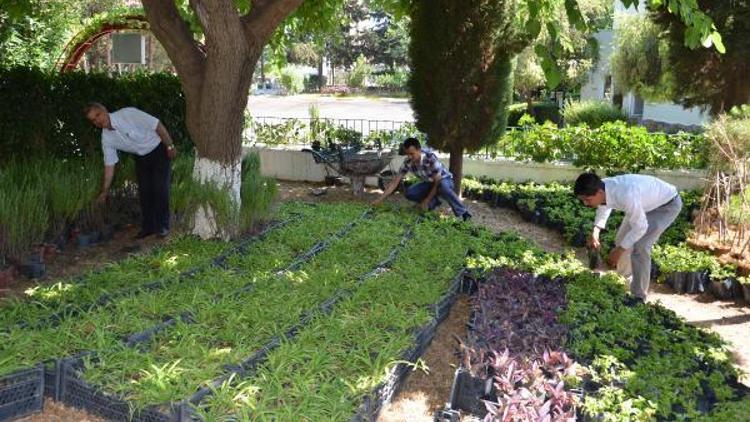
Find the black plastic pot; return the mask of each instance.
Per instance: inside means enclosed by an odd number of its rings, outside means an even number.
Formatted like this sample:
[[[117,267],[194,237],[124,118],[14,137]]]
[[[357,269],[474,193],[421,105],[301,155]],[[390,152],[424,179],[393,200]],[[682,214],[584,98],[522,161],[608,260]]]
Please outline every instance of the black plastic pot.
[[[592,249],[588,249],[588,258],[589,268],[592,270],[600,269],[604,267],[603,259],[599,250]]]
[[[665,281],[674,291],[680,294],[684,294],[686,291],[686,276],[690,273],[684,272],[675,272],[667,275]]]
[[[37,278],[43,277],[46,272],[46,268],[43,261],[43,257],[41,253],[35,253],[29,257],[29,259],[26,264],[21,266],[21,273],[25,276],[32,279]]]
[[[720,281],[711,280],[709,290],[712,295],[721,300],[731,300],[741,295],[742,293],[739,283],[735,278],[728,278]]]
[[[109,241],[113,239],[114,235],[114,226],[110,224],[106,224],[108,225],[103,225],[100,230],[100,241]]]
[[[706,286],[709,281],[709,277],[707,271],[703,271],[699,272],[692,272],[685,276],[685,292],[689,294],[693,294],[702,293],[706,290]]]
[[[750,284],[742,284],[741,286],[742,288],[744,299],[745,300],[746,304],[750,306]]]
[[[450,409],[464,411],[479,417],[485,417],[487,410],[483,400],[495,401],[496,397],[493,392],[492,378],[486,379],[473,376],[467,369],[459,368],[456,372],[451,390],[450,405]]]

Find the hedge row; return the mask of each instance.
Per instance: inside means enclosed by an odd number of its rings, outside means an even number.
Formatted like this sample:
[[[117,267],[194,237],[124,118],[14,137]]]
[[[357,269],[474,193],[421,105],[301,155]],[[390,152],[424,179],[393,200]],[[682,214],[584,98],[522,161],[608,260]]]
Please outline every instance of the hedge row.
[[[167,73],[145,74],[130,74],[112,77],[106,74],[87,74],[80,72],[60,74],[32,68],[17,67],[0,70],[0,162],[15,156],[51,155],[61,158],[101,155],[100,132],[85,119],[81,109],[88,103],[94,101],[101,102],[111,110],[129,106],[137,107],[157,117],[163,122],[178,145],[189,146],[190,142],[185,123],[185,100],[177,77]]]
[[[563,160],[572,161],[575,166],[614,171],[638,172],[646,168],[664,168],[668,169],[689,168],[706,168],[706,150],[708,143],[702,135],[683,133],[672,135],[661,133],[649,133],[644,127],[628,126],[623,122],[607,122],[595,130],[584,125],[560,129],[550,124],[525,126],[523,130],[512,131],[501,139],[498,145],[498,153],[504,156],[522,160],[532,160],[538,162],[549,162]]]

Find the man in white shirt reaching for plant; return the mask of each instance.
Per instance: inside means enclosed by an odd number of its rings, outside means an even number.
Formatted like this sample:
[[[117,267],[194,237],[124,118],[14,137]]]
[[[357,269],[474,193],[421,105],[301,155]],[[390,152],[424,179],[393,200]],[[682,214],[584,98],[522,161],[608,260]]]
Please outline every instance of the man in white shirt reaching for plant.
[[[110,113],[101,103],[90,103],[84,109],[84,114],[93,125],[102,129],[101,145],[104,156],[104,174],[101,192],[97,201],[104,202],[107,198],[114,174],[116,164],[119,160],[117,151],[123,151],[134,155],[142,218],[142,227],[136,238],[139,239],[155,234],[162,238],[169,234],[170,217],[169,204],[169,192],[171,169],[170,161],[176,157],[175,146],[167,130],[158,119],[136,108],[130,107],[124,108]]]
[[[601,179],[595,173],[584,173],[579,176],[575,183],[574,194],[588,207],[597,208],[593,231],[588,240],[588,246],[595,249],[600,249],[599,232],[605,228],[606,222],[613,209],[622,211],[626,214],[615,238],[615,246],[607,257],[607,264],[626,277],[632,275],[630,287],[633,303],[645,301],[650,283],[652,248],[664,231],[674,222],[682,207],[682,201],[675,187],[653,176],[630,174]]]

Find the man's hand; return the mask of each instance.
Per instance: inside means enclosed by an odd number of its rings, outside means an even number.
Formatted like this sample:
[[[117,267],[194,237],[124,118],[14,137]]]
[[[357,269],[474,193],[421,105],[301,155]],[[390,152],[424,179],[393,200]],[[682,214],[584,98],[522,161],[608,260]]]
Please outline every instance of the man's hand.
[[[108,195],[109,194],[105,191],[106,192],[101,192],[97,197],[96,202],[100,204],[102,204],[106,202]]]
[[[371,202],[371,205],[374,207],[381,205],[384,199],[385,198],[381,196],[375,199],[375,200]]]
[[[427,211],[429,208],[429,202],[425,201],[421,201],[423,202],[420,202],[419,207],[422,211]]]
[[[177,149],[173,146],[175,145],[172,145],[166,149],[166,154],[168,158],[168,159],[172,160],[176,157],[177,153]]]
[[[623,248],[618,246],[613,249],[609,254],[606,261],[610,268],[616,269],[619,261],[621,257],[625,252]]]
[[[587,246],[592,249],[597,250],[599,250],[601,246],[599,239],[597,234],[592,233],[588,238],[587,242]]]

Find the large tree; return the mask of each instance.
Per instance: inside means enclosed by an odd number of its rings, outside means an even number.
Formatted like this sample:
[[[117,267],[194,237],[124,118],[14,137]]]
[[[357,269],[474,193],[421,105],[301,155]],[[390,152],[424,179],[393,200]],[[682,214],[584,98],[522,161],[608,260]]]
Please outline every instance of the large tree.
[[[630,90],[649,100],[656,101],[672,101],[688,107],[698,106],[714,115],[750,101],[750,84],[744,82],[750,68],[750,1],[744,0],[727,2],[698,1],[698,3],[707,15],[711,17],[722,37],[726,50],[724,54],[713,48],[688,48],[685,43],[689,27],[664,9],[654,9],[650,13],[619,18],[616,24],[616,43],[611,65],[616,84],[622,90]]]
[[[722,37],[726,50],[724,55],[713,49],[692,49],[685,46],[684,40],[689,28],[682,21],[663,9],[655,10],[651,16],[656,24],[661,28],[668,45],[665,64],[665,72],[671,73],[671,99],[687,107],[698,106],[714,114],[730,110],[732,107],[750,102],[750,84],[746,79],[750,73],[750,0],[713,1],[709,0],[698,0],[698,5],[713,21]]]
[[[190,0],[187,6],[180,2],[184,9],[180,10],[174,0],[142,0],[151,29],[163,46],[173,63],[185,93],[187,108],[186,113],[188,130],[196,147],[194,178],[227,190],[235,204],[240,204],[242,131],[249,90],[254,69],[263,49],[279,26],[295,11],[302,21],[297,27],[304,27],[304,17],[311,28],[324,25],[326,16],[330,16],[332,10],[341,6],[337,0],[308,0],[303,6],[303,0]],[[224,228],[218,227],[210,209],[206,207],[199,212],[195,220],[195,233],[205,237],[226,234]],[[190,24],[196,25],[202,35],[201,41],[196,38]]]

